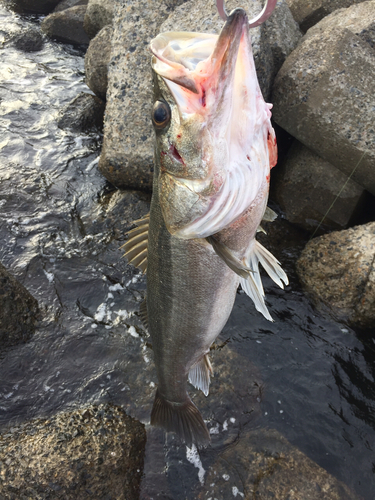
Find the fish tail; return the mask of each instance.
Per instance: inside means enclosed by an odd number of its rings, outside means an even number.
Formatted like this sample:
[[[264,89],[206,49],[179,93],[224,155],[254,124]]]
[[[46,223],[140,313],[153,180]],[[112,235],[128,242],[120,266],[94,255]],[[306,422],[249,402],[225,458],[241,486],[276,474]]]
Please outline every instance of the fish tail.
[[[200,447],[206,447],[210,442],[210,436],[207,428],[199,411],[187,395],[187,400],[183,403],[176,403],[168,401],[161,394],[157,389],[151,415],[151,425],[164,428],[168,432],[175,432],[186,445],[191,446],[193,443]]]

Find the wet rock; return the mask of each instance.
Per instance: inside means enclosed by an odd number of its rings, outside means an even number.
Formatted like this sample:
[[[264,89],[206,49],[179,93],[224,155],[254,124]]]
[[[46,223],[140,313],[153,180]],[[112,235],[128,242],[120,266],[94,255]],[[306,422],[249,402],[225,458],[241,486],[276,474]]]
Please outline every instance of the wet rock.
[[[62,0],[57,6],[54,10],[54,12],[57,12],[68,9],[68,8],[80,5],[87,5],[88,1],[89,0]]]
[[[210,32],[219,32],[223,24],[217,12],[215,0],[187,2],[180,0],[175,2],[158,2],[158,9],[152,10],[148,2],[132,2],[127,8],[120,9],[116,16],[111,61],[109,67],[109,89],[107,95],[107,107],[102,154],[99,167],[104,176],[116,186],[150,189],[151,185],[153,158],[154,134],[150,118],[153,99],[150,59],[148,48],[150,40],[161,31],[176,31],[180,30]],[[262,90],[268,95],[273,76],[289,53],[296,45],[301,35],[285,1],[279,3],[271,19],[261,27],[252,30],[254,52]],[[264,5],[258,0],[250,5],[246,5],[250,15],[257,15]],[[238,6],[238,2],[232,0],[226,3],[228,11]],[[175,10],[161,27],[171,8],[180,4]]]
[[[55,12],[49,15],[42,21],[41,26],[42,31],[48,36],[62,43],[68,43],[76,45],[88,45],[89,40],[83,28],[83,22],[86,9],[86,5],[79,5],[57,12]]]
[[[44,499],[48,498],[70,500],[92,498],[101,499],[138,500],[146,437],[143,425],[131,418],[119,407],[103,404],[56,415],[48,419],[38,419],[13,427],[0,437],[0,497],[10,500],[29,499]]]
[[[335,166],[370,192],[375,195],[375,171],[373,167],[375,159],[375,110],[373,102],[373,96],[375,92],[375,80],[367,76],[375,72],[375,52],[373,46],[373,20],[375,16],[375,1],[371,0],[353,6],[347,9],[335,11],[309,30],[296,49],[287,59],[276,77],[273,95],[273,117],[278,124],[317,154]]]
[[[82,92],[68,104],[66,108],[62,111],[61,116],[58,121],[58,127],[62,129],[67,129],[79,132],[84,132],[97,131],[102,129],[105,106],[104,102],[94,95]]]
[[[305,32],[311,27],[317,23],[326,16],[338,9],[350,7],[351,5],[365,1],[366,0],[311,0],[307,2],[304,0],[286,0],[289,6],[294,18],[298,23],[302,31]]]
[[[324,160],[300,143],[295,140],[282,165],[278,167],[276,192],[278,201],[288,221],[292,222],[309,231],[315,230],[319,225],[326,231],[330,229],[339,229],[347,227],[364,205],[365,199],[365,190],[358,184],[352,180],[328,162]]]
[[[53,10],[61,0],[5,0],[5,3],[11,8],[17,12],[28,12],[35,13],[46,14],[53,11]]]
[[[19,50],[25,52],[34,52],[42,50],[44,46],[44,37],[40,30],[31,28],[26,31],[22,31],[22,32],[14,36],[12,40],[13,45]]]
[[[90,39],[94,38],[99,32],[104,27],[113,23],[112,22],[114,12],[115,0],[89,0],[84,20],[84,27],[85,31]]]
[[[108,84],[108,65],[110,61],[111,53],[111,42],[113,31],[112,26],[105,26],[91,41],[85,56],[85,67],[86,83],[91,90],[99,97],[104,100],[106,99],[106,95]]]
[[[338,316],[362,327],[375,327],[375,221],[361,226],[357,226],[344,231],[336,232],[313,239],[305,247],[297,263],[297,271],[301,281],[313,299],[318,304],[322,301]]]
[[[209,499],[227,499],[235,497],[247,500],[253,499],[270,500],[302,499],[307,500],[360,500],[347,486],[336,479],[292,445],[274,429],[254,429],[241,436],[235,446],[231,446],[222,452],[217,462],[211,466],[206,478],[204,487],[198,496],[198,500]]]
[[[8,272],[4,266],[0,263],[0,349],[27,341],[34,332],[36,323],[38,318],[38,303],[24,287]]]
[[[159,32],[160,26],[170,12],[173,5],[177,5],[185,0],[161,0],[156,5],[145,0],[132,0],[123,5],[117,5],[112,43],[112,53],[108,71],[108,81],[107,102],[102,153],[99,164],[100,171],[114,186],[150,190],[152,185],[152,175],[154,135],[150,117],[153,97],[149,47],[150,40]]]

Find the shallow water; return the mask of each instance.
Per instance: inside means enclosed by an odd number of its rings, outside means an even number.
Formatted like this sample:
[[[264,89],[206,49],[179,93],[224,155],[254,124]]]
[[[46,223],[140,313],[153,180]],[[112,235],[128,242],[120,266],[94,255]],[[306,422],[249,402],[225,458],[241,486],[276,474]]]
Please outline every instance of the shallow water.
[[[56,119],[61,108],[82,91],[89,91],[84,83],[83,57],[73,48],[46,41],[43,51],[28,54],[17,51],[10,42],[11,36],[39,21],[21,18],[0,8],[1,57],[0,62],[0,239],[0,259],[37,299],[43,314],[40,324],[30,341],[1,354],[0,377],[0,426],[4,428],[12,423],[90,403],[109,401],[124,406],[129,414],[148,423],[156,382],[149,339],[138,317],[139,306],[145,291],[145,277],[126,265],[119,248],[132,221],[148,211],[149,196],[113,191],[97,171],[101,137],[94,134],[79,136],[57,129]],[[208,471],[229,443],[253,426],[274,428],[315,461],[367,500],[373,500],[375,488],[375,423],[374,342],[370,332],[355,331],[314,309],[302,292],[295,276],[293,264],[303,243],[303,238],[281,220],[286,233],[277,254],[291,277],[291,285],[283,292],[265,278],[267,298],[275,323],[270,323],[258,314],[243,293],[238,294],[233,312],[218,342],[221,347],[214,356],[216,373],[208,399],[192,391],[212,433],[212,447],[199,453],[178,445],[174,439],[148,427],[148,440],[142,498],[195,498]]]

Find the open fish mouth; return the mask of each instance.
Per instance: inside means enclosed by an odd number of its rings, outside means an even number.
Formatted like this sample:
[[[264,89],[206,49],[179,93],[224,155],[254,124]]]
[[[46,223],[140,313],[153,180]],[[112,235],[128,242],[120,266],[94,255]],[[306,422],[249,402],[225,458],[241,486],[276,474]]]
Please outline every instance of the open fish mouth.
[[[267,138],[274,134],[270,121],[272,107],[264,102],[257,79],[246,12],[242,9],[236,9],[228,17],[220,35],[178,32],[161,33],[151,42],[152,66],[158,77],[162,79],[173,99],[172,120],[163,144],[163,134],[158,135],[162,145],[161,154],[169,158],[162,163],[159,183],[161,196],[160,202],[166,225],[171,234],[183,238],[203,238],[220,231],[240,216],[254,200],[269,178],[270,158]],[[188,134],[188,139],[185,144],[197,144],[197,153],[182,142]],[[198,125],[194,131],[189,127],[194,120]],[[194,170],[189,168],[194,162],[200,166]],[[185,188],[184,205],[181,204],[181,195]],[[163,187],[167,186],[167,196],[163,197]]]

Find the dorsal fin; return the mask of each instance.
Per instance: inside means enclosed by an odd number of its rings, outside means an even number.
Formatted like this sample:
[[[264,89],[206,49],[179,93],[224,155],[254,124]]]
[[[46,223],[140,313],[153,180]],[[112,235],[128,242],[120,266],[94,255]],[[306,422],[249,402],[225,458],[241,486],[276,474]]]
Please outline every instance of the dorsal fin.
[[[147,267],[148,232],[149,226],[149,213],[146,216],[134,222],[138,226],[126,233],[128,235],[128,239],[124,245],[119,248],[124,248],[125,252],[124,256],[128,258],[128,262],[139,268],[144,273],[146,273]]]

